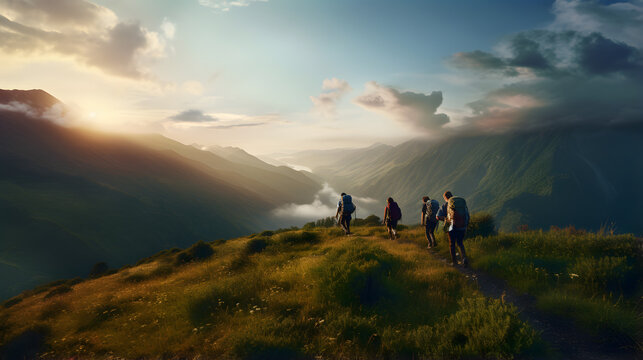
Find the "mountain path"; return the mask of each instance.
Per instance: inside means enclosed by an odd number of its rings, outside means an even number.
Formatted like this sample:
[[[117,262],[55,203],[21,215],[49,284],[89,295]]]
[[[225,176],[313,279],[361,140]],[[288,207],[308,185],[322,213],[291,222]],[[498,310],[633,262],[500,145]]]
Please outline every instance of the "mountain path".
[[[573,359],[598,360],[609,359],[620,360],[643,359],[643,355],[637,351],[614,347],[609,347],[600,343],[596,339],[574,324],[572,320],[545,313],[536,308],[536,298],[528,294],[522,294],[509,287],[505,281],[478,270],[474,270],[470,267],[465,268],[460,265],[453,267],[468,279],[476,284],[478,288],[485,296],[498,299],[511,303],[518,309],[521,319],[527,322],[540,333],[542,339],[558,353],[563,359]],[[435,251],[429,250],[431,255],[446,265],[448,260]]]

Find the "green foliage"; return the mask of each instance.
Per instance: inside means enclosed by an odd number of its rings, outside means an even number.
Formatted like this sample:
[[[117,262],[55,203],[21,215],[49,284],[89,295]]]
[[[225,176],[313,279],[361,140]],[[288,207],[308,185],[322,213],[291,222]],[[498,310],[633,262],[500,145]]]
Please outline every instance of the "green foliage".
[[[126,312],[126,308],[122,305],[112,304],[101,304],[91,309],[87,314],[79,318],[78,327],[79,331],[86,331],[97,328],[107,321],[118,318]]]
[[[258,238],[254,238],[248,241],[245,246],[244,249],[244,253],[249,255],[262,252],[268,245],[270,239],[265,237],[260,237]]]
[[[317,221],[310,222],[305,224],[302,229],[305,230],[311,230],[315,228],[327,228],[335,226],[337,223],[337,221],[335,217],[326,217],[326,218],[315,220]]]
[[[175,269],[172,265],[168,264],[158,264],[158,266],[151,271],[137,271],[133,273],[129,274],[123,278],[124,282],[132,283],[136,283],[146,281],[157,278],[161,277],[165,277],[173,273]]]
[[[577,294],[560,291],[553,291],[538,298],[537,306],[542,309],[553,314],[564,317],[571,317],[585,329],[596,335],[597,341],[614,346],[641,350],[643,334],[643,327],[640,316],[634,312],[620,307],[605,299],[595,297],[591,298]]]
[[[188,297],[186,307],[188,318],[193,325],[197,326],[212,322],[223,315],[230,314],[241,311],[247,311],[261,302],[257,295],[258,291],[261,287],[263,278],[263,274],[257,273],[246,273],[217,283],[202,290],[197,294]]]
[[[537,296],[540,307],[561,316],[572,317],[592,329],[605,328],[604,336],[612,339],[631,338],[634,330],[623,318],[638,319],[638,296],[642,289],[640,280],[643,276],[642,257],[639,240],[630,235],[607,235],[603,233],[591,233],[571,227],[562,229],[554,228],[548,232],[536,231],[472,238],[464,242],[473,267],[484,270],[507,281],[513,287]],[[618,322],[625,325],[617,327]],[[446,246],[442,251],[446,254]]]
[[[359,219],[357,218],[352,221],[352,225],[355,226],[378,226],[382,225],[382,220],[377,216],[373,214],[370,215],[363,219]]]
[[[394,295],[395,284],[391,279],[392,274],[400,269],[402,263],[393,256],[380,248],[367,244],[362,240],[356,239],[345,246],[331,251],[327,256],[325,260],[316,270],[319,286],[319,295],[322,301],[338,302],[340,305],[357,307],[363,305],[372,306],[385,297],[390,297]]]
[[[471,216],[470,221],[467,227],[467,237],[474,237],[479,236],[486,237],[491,236],[497,234],[495,223],[494,219],[492,215],[487,213],[476,213]]]
[[[599,258],[589,257],[581,257],[570,268],[569,274],[571,278],[581,283],[588,293],[593,294],[600,292],[617,291],[622,293],[624,288],[637,280],[632,272],[633,267],[628,265],[628,259],[624,256],[617,257],[608,256]]]
[[[279,234],[275,236],[275,240],[280,243],[293,245],[306,244],[314,244],[319,242],[319,234],[315,232],[307,231],[287,231]]]
[[[180,265],[195,261],[201,261],[210,258],[214,253],[213,248],[208,244],[203,241],[199,241],[191,246],[191,247],[183,251],[178,253],[175,258],[175,265]]]
[[[459,300],[460,310],[448,317],[433,329],[435,338],[433,342],[426,344],[434,352],[447,358],[462,357],[468,357],[511,358],[531,347],[536,336],[534,330],[520,320],[515,309],[512,305],[504,304],[500,301],[480,297]]]

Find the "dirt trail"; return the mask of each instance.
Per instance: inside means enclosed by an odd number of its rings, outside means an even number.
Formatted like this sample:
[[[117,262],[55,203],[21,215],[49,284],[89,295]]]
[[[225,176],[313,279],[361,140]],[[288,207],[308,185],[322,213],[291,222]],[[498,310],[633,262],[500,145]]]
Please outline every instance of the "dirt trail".
[[[511,303],[516,306],[520,313],[520,317],[541,333],[541,337],[564,359],[579,359],[589,360],[616,359],[620,360],[643,359],[643,354],[616,346],[608,346],[599,342],[577,326],[570,320],[545,313],[537,309],[535,305],[535,299],[532,295],[521,294],[511,289],[504,280],[496,278],[483,272],[456,265],[455,269],[477,284],[478,289],[486,296],[499,299],[504,297],[504,301]],[[447,260],[435,251],[429,251],[432,255],[446,264]]]

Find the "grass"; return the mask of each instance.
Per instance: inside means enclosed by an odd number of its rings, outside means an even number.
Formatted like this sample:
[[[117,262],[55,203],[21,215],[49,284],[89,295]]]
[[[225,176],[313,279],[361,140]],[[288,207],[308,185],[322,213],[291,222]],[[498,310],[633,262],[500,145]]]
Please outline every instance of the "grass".
[[[535,296],[540,309],[553,314],[571,319],[595,336],[597,341],[641,351],[643,342],[643,319],[639,303],[643,290],[640,279],[643,278],[641,240],[631,235],[614,235],[603,232],[592,233],[570,227],[565,229],[553,228],[549,231],[525,231],[518,233],[501,233],[496,235],[471,237],[465,240],[465,247],[472,267],[504,279],[515,289]],[[442,255],[448,258],[448,240],[443,232],[440,237]]]
[[[73,285],[71,291],[46,298],[47,291],[26,294],[8,307],[0,309],[0,346],[15,348],[16,340],[39,329],[41,356],[48,358],[77,357],[85,358],[108,357],[141,358],[188,357],[260,359],[280,358],[398,358],[403,357],[428,358],[479,357],[509,358],[530,351],[539,336],[518,318],[516,308],[483,298],[463,276],[427,255],[420,246],[418,229],[403,230],[398,242],[388,241],[383,227],[354,227],[354,237],[345,237],[337,227],[267,232],[249,237],[195,245],[195,249],[208,247],[213,253],[198,259],[200,252],[187,250],[158,253],[133,267]],[[182,252],[194,258],[186,263],[175,261]],[[51,291],[65,283],[47,288]]]

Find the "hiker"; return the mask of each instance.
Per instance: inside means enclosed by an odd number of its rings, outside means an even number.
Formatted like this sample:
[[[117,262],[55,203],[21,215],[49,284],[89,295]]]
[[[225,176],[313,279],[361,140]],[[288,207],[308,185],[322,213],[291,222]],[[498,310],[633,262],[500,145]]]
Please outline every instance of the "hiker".
[[[397,222],[402,218],[401,210],[398,205],[390,196],[387,200],[387,204],[385,208],[384,217],[384,221],[383,221],[387,228],[388,233],[391,240],[395,240],[397,237]]]
[[[443,196],[446,202],[439,210],[436,218],[441,221],[445,221],[444,227],[448,227],[448,233],[450,250],[452,261],[451,265],[455,266],[457,263],[455,247],[459,247],[462,260],[462,265],[467,268],[468,262],[463,242],[469,220],[469,214],[466,202],[462,197],[454,197],[450,191],[446,191]]]
[[[427,249],[438,246],[435,238],[434,231],[438,223],[437,217],[436,216],[439,210],[440,206],[438,201],[434,199],[430,199],[429,196],[425,196],[421,199],[423,200],[423,204],[421,212],[421,225],[425,225],[425,234],[428,244]]]
[[[356,209],[356,208],[352,201],[352,197],[345,193],[341,193],[341,198],[338,204],[337,211],[335,216],[339,224],[345,232],[346,235],[351,235],[350,228],[351,215]]]

